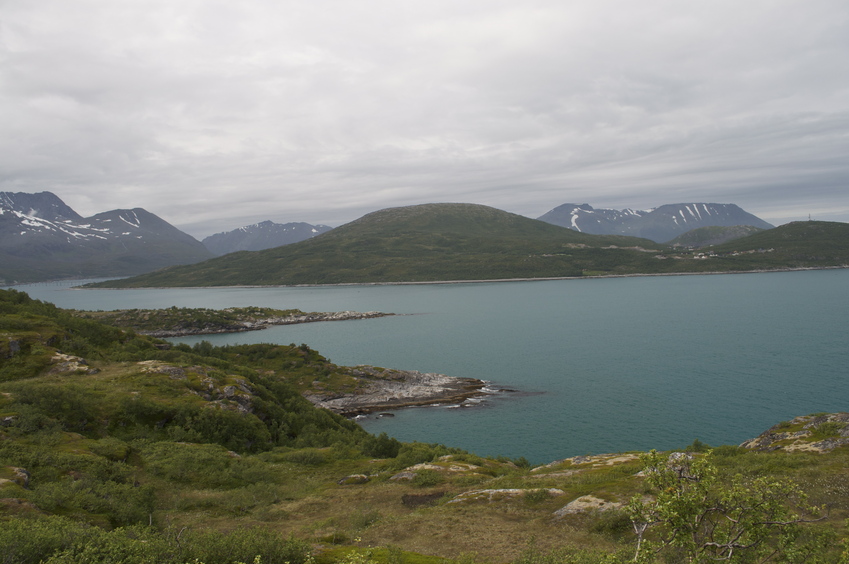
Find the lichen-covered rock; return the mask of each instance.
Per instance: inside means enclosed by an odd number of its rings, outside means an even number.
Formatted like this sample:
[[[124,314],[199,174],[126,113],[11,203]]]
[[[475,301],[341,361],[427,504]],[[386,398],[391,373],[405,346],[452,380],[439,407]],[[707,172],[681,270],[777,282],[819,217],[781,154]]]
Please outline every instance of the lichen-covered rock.
[[[447,502],[450,503],[476,502],[485,501],[489,503],[525,496],[530,492],[536,492],[540,490],[536,489],[520,489],[512,488],[510,489],[488,489],[474,490],[462,493],[456,496],[451,500]],[[549,496],[560,496],[566,493],[558,488],[550,488],[545,490]]]
[[[596,511],[607,511],[620,508],[624,505],[622,503],[609,501],[590,495],[586,495],[578,498],[572,501],[560,509],[554,512],[555,517],[560,518],[571,514],[584,513]]]
[[[28,488],[30,480],[30,474],[26,469],[18,467],[7,466],[5,467],[0,467],[0,487],[6,484],[14,484],[24,488]]]
[[[741,443],[740,447],[753,450],[764,451],[783,450],[787,452],[803,451],[808,452],[828,452],[841,446],[849,445],[849,413],[841,412],[837,413],[800,416],[788,421],[777,424],[754,438]],[[823,425],[834,435],[822,438],[822,432]]]
[[[99,369],[93,368],[89,366],[86,360],[80,357],[65,354],[57,352],[51,359],[54,365],[49,372],[53,374],[70,373],[81,372],[87,374],[95,374],[99,373]]]

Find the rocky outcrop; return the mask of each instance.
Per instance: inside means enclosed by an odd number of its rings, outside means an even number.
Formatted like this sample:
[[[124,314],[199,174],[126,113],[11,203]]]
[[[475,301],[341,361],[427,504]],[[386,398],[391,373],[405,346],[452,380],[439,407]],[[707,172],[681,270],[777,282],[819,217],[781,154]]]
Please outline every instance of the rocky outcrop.
[[[74,373],[97,374],[100,370],[89,366],[87,361],[80,357],[65,354],[57,352],[51,359],[54,365],[49,372],[54,374],[61,373]]]
[[[849,445],[849,413],[837,413],[800,416],[788,421],[782,422],[772,427],[758,436],[742,443],[740,447],[753,450],[764,451],[783,450],[787,452],[801,451],[820,452],[828,452],[840,446]]]
[[[193,380],[199,384],[198,389],[192,389],[191,393],[197,395],[210,402],[209,407],[215,407],[237,411],[241,413],[253,413],[253,402],[254,390],[245,379],[234,376],[228,376],[222,380],[208,376],[206,367],[194,366],[183,368],[155,360],[137,362],[142,372],[167,375],[171,380]]]
[[[356,392],[348,394],[311,392],[304,396],[315,405],[346,416],[360,415],[383,410],[405,407],[441,404],[461,404],[467,399],[482,395],[485,382],[477,379],[452,377],[443,374],[384,369],[367,366],[357,366],[352,373],[358,381],[359,388]]]
[[[474,490],[462,493],[447,502],[448,504],[470,502],[478,502],[483,501],[490,503],[525,496],[532,492],[535,493],[539,491],[538,489],[526,489],[513,488],[509,489],[486,489]],[[544,490],[547,495],[551,497],[565,495],[565,491],[555,488],[549,488]]]
[[[0,487],[7,485],[16,485],[26,489],[28,488],[30,481],[30,473],[26,469],[17,467],[8,466],[6,467],[0,467]]]
[[[585,495],[572,501],[560,509],[554,512],[555,517],[560,518],[572,514],[584,513],[598,511],[608,511],[622,508],[623,504],[619,502],[609,501],[590,495]]]

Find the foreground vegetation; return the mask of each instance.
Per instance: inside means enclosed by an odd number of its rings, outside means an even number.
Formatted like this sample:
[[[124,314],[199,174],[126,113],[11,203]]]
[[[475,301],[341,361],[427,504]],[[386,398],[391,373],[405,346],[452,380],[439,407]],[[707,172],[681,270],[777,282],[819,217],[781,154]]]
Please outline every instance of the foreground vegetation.
[[[197,264],[173,267],[131,278],[91,284],[98,287],[150,287],[418,282],[677,273],[732,272],[794,268],[819,268],[849,265],[849,224],[822,222],[799,222],[747,236],[717,248],[710,260],[695,260],[693,253],[635,237],[590,235],[483,206],[467,204],[431,204],[379,211],[306,241],[263,251],[234,253]]]
[[[841,562],[849,507],[849,452],[835,437],[843,437],[846,422],[818,419],[780,424],[775,428],[812,441],[831,441],[834,450],[749,450],[729,445],[712,449],[697,441],[685,449],[690,454],[628,453],[570,458],[533,469],[524,460],[488,459],[441,445],[401,443],[384,435],[372,437],[353,422],[314,407],[298,393],[305,381],[331,384],[346,373],[306,346],[179,347],[77,316],[15,291],[0,291],[0,562],[125,563],[440,562],[594,563],[628,561]]]

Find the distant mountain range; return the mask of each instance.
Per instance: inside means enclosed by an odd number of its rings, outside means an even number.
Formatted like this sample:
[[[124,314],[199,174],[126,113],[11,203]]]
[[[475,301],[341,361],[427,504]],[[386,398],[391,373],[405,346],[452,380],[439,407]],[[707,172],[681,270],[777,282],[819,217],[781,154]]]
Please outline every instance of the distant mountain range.
[[[243,227],[227,232],[218,233],[202,239],[203,245],[212,253],[217,256],[239,251],[257,251],[294,243],[302,241],[328,231],[333,228],[325,225],[313,225],[301,222],[280,224],[269,220]]]
[[[0,192],[0,283],[19,283],[68,278],[131,277],[108,286],[195,286],[415,282],[592,276],[838,266],[849,265],[849,224],[802,222],[776,228],[731,204],[671,204],[647,211],[594,209],[588,205],[563,204],[536,220],[477,204],[426,204],[380,210],[337,228],[303,223],[278,224],[268,221],[205,238],[207,246],[142,208],[114,210],[83,218],[51,192],[35,194]],[[712,245],[711,261],[690,261],[685,248]]]
[[[617,234],[646,238],[659,243],[670,241],[676,237],[697,228],[716,226],[751,226],[763,229],[771,229],[772,225],[732,204],[696,203],[664,205],[650,210],[634,210],[596,209],[587,204],[571,204],[567,203],[559,206],[539,217],[539,220],[565,227],[584,233],[603,235]]]
[[[130,276],[177,264],[187,264],[207,259],[213,256],[200,242],[151,213],[141,208],[112,210],[85,219],[49,191],[33,194],[25,193],[0,192],[0,283],[30,282],[55,279]]]
[[[323,234],[298,243],[261,251],[234,253],[192,265],[176,266],[128,279],[106,282],[99,287],[152,287],[420,282],[581,277],[620,275],[750,271],[795,268],[816,268],[849,265],[849,223],[799,222],[756,233],[713,248],[708,254],[658,244],[648,239],[617,235],[592,235],[476,204],[426,204],[377,211]]]

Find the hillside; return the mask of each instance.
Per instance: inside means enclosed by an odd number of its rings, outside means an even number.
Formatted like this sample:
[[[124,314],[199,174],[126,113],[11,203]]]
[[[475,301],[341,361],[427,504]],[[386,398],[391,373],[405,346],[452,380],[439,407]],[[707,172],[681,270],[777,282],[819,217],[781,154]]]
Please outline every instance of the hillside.
[[[671,562],[703,551],[721,558],[728,534],[760,539],[740,555],[762,561],[803,553],[818,562],[837,562],[849,509],[847,414],[815,415],[780,423],[743,447],[723,446],[712,449],[697,440],[677,454],[627,453],[575,456],[530,469],[524,460],[486,459],[447,446],[407,443],[365,433],[355,423],[314,407],[295,391],[295,385],[337,386],[346,373],[306,346],[177,346],[78,317],[15,291],[0,291],[0,536],[0,551],[6,563],[162,563],[166,564],[305,563],[484,562],[621,564],[634,559],[638,530],[653,548],[642,555],[642,562]],[[701,503],[709,503],[716,518],[693,530],[695,545],[662,543],[681,515],[700,515]],[[745,508],[747,518],[731,520],[738,508]],[[813,507],[828,502],[827,514]]]
[[[427,204],[378,211],[306,241],[266,251],[236,253],[187,267],[175,267],[131,279],[104,283],[111,287],[312,284],[402,282],[581,276],[585,269],[602,269],[605,261],[624,272],[631,272],[649,262],[648,253],[622,248],[654,245],[650,241],[618,236],[603,237],[587,235],[485,206],[469,204]]]
[[[717,245],[745,237],[764,230],[761,228],[745,225],[736,225],[734,226],[713,226],[697,228],[680,235],[667,243],[672,246],[680,246],[697,248]]]
[[[713,272],[733,272],[793,268],[819,268],[849,265],[849,224],[809,221],[809,229],[792,236],[796,228],[792,224],[763,232],[765,239],[738,238],[726,252],[706,257],[632,237],[588,235],[484,206],[468,204],[430,204],[378,211],[304,242],[265,251],[236,253],[197,264],[169,268],[128,279],[92,284],[96,287],[146,287],[421,282]],[[755,252],[763,247],[772,249],[768,254]],[[764,247],[766,240],[776,242],[773,247]]]
[[[20,283],[67,278],[85,278],[127,276],[138,274],[171,265],[197,262],[213,256],[200,242],[151,213],[140,208],[107,211],[84,219],[52,193],[46,192],[36,194],[0,192],[0,283]]]

